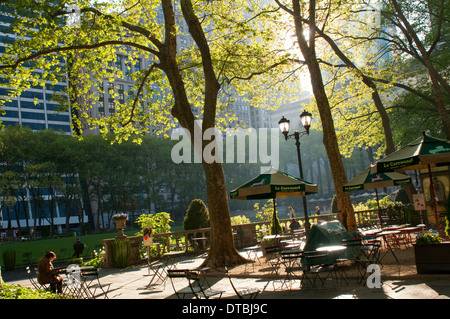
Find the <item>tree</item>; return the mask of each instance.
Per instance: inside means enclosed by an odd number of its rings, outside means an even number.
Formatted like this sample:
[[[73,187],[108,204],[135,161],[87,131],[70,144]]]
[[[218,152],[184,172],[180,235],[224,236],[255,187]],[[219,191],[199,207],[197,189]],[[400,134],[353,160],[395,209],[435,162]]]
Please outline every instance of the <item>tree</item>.
[[[316,0],[311,0],[305,4],[297,0],[292,0],[292,8],[283,5],[280,1],[276,0],[277,4],[293,17],[296,37],[302,55],[310,76],[312,88],[319,113],[323,130],[323,141],[329,159],[338,202],[339,218],[345,227],[350,231],[356,230],[356,222],[349,194],[342,191],[342,185],[346,183],[346,177],[339,149],[329,101],[326,93],[318,58],[316,52],[316,30],[321,29],[317,25],[317,19],[320,13],[323,18],[322,23],[326,23],[326,13],[316,11]],[[304,18],[307,13],[308,18]],[[305,34],[307,29],[308,35]]]
[[[429,19],[433,24],[437,19],[437,25],[436,30],[433,30],[435,35],[432,40],[431,44],[427,50],[425,43],[420,38],[420,36],[408,19],[406,17],[404,13],[406,6],[402,6],[395,0],[390,0],[390,2],[395,11],[397,21],[396,25],[400,28],[404,35],[408,40],[408,46],[411,50],[412,55],[416,58],[420,60],[427,69],[432,86],[437,109],[441,119],[446,134],[446,138],[450,140],[450,118],[447,112],[445,103],[443,90],[447,92],[447,95],[450,95],[450,86],[447,82],[437,71],[431,58],[431,54],[441,39],[441,26],[448,23],[444,16],[445,9],[446,7],[448,12],[448,1],[442,0],[435,6],[425,2],[426,8],[429,8],[430,15]],[[432,12],[436,9],[440,10],[436,13]]]
[[[359,14],[369,12],[373,15],[378,17],[378,23],[369,26],[367,20],[353,19],[360,25],[373,31],[369,34],[363,34],[355,32],[348,34],[339,33],[343,37],[357,40],[361,43],[380,43],[378,56],[388,57],[384,62],[379,71],[366,75],[372,80],[392,87],[389,93],[389,97],[402,96],[399,92],[404,92],[414,96],[394,104],[395,116],[408,113],[408,126],[412,121],[417,134],[417,127],[422,126],[433,130],[438,133],[443,130],[448,139],[450,121],[445,106],[450,95],[450,87],[447,74],[448,48],[447,36],[449,27],[447,16],[449,8],[447,0],[400,2],[393,0],[387,0],[374,3],[370,1],[364,2],[354,13]],[[437,126],[433,116],[437,116],[441,123]],[[433,118],[425,124],[423,119],[429,119]],[[434,115],[430,112],[434,107]],[[415,113],[419,114],[416,119]],[[423,111],[427,112],[426,116]]]
[[[73,1],[32,2],[24,0],[4,5],[8,10],[17,10],[23,18],[15,20],[11,30],[31,37],[18,40],[7,48],[1,58],[0,72],[11,79],[10,86],[20,86],[15,93],[37,83],[45,86],[49,81],[55,83],[55,71],[59,70],[65,72],[78,75],[76,82],[72,82],[70,95],[71,107],[79,119],[87,118],[87,125],[98,127],[105,136],[110,130],[115,133],[118,141],[130,139],[141,142],[139,134],[149,131],[152,126],[162,133],[175,126],[175,121],[188,132],[191,141],[199,155],[205,176],[209,211],[211,215],[211,242],[209,254],[204,264],[212,266],[241,263],[243,259],[235,249],[232,234],[227,193],[222,165],[216,158],[216,138],[204,139],[205,133],[218,126],[218,113],[223,106],[218,106],[218,96],[221,88],[238,79],[251,79],[255,76],[267,72],[272,76],[278,74],[272,68],[284,65],[286,59],[263,40],[273,39],[272,33],[260,27],[261,20],[265,15],[258,2],[252,7],[250,2],[199,2],[193,3],[189,0],[171,1],[116,1],[112,3],[93,3],[87,0],[77,1],[80,17],[72,25],[64,24],[72,11],[64,5]],[[96,91],[103,79],[124,76],[124,72],[114,67],[117,52],[127,55],[132,66],[142,57],[151,61],[147,68],[127,75],[135,79],[135,90],[132,98],[125,102],[116,104],[116,113],[108,118],[89,118],[89,106],[96,98]],[[195,45],[181,53],[177,49],[177,35],[184,30],[176,25],[184,20]],[[158,93],[167,94],[167,98],[159,102],[148,102],[147,97],[155,91],[151,84],[158,84]],[[202,124],[200,128],[192,108],[199,108],[202,112]],[[215,161],[209,162],[203,156],[205,150],[210,152]],[[160,24],[156,13],[159,5],[164,20]],[[201,143],[195,143],[195,132],[200,132]],[[38,74],[31,72],[36,67],[44,71]],[[74,104],[73,94],[78,94],[78,99]],[[27,70],[24,65],[33,65]]]

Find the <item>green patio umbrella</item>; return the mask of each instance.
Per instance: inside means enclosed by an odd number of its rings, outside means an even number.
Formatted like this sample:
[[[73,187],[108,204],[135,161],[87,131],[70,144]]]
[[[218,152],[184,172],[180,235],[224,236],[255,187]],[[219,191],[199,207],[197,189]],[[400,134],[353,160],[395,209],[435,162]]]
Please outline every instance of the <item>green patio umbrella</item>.
[[[378,161],[372,171],[372,172],[376,172],[401,171],[422,169],[435,166],[437,164],[450,163],[450,141],[429,136],[423,133],[421,137],[410,143],[397,151],[392,153]]]
[[[437,230],[440,231],[440,227],[438,215],[431,169],[438,164],[450,163],[450,141],[429,136],[423,132],[421,137],[410,143],[406,146],[395,152],[390,154],[377,162],[375,166],[372,168],[371,172],[382,172],[395,171],[399,172],[409,170],[414,170],[427,168],[429,173],[431,194],[436,221]]]
[[[380,210],[378,193],[377,188],[396,186],[411,183],[411,177],[405,174],[394,172],[375,173],[371,173],[372,167],[370,167],[343,185],[343,191],[351,191],[373,189],[375,190],[378,209],[378,216],[380,221],[380,225],[382,225],[381,213]]]
[[[250,200],[267,199],[273,198],[274,202],[274,209],[273,218],[275,221],[276,215],[276,207],[275,198],[282,198],[300,196],[304,196],[318,192],[317,184],[308,182],[272,168],[269,169],[269,170],[245,183],[236,189],[230,192],[230,199]]]

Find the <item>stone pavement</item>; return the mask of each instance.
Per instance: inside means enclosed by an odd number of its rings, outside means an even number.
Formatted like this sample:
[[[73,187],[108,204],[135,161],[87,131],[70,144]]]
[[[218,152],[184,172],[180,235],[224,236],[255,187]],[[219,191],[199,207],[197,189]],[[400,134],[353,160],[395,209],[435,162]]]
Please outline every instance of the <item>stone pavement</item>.
[[[293,281],[291,289],[281,285],[284,278],[284,271],[280,271],[280,276],[271,275],[269,264],[263,263],[247,264],[232,268],[230,272],[233,282],[238,287],[256,287],[263,291],[258,297],[258,301],[273,299],[425,299],[450,299],[450,275],[417,275],[415,265],[411,263],[412,248],[396,252],[401,264],[400,268],[388,255],[383,261],[383,266],[381,270],[381,286],[377,288],[369,288],[356,282],[355,275],[352,270],[348,271],[348,285],[344,283],[338,283],[334,286],[332,281],[326,283],[324,287],[300,289],[298,281]],[[119,299],[133,300],[142,299],[177,299],[169,278],[163,283],[159,282],[155,285],[148,286],[149,280],[147,263],[140,265],[133,266],[123,269],[100,269],[101,282],[111,284],[108,296],[110,300]],[[213,269],[208,274],[208,280],[214,289],[225,291],[221,299],[238,299],[228,279],[220,269]],[[2,276],[6,283],[32,287],[25,272],[17,270],[13,272],[3,272]],[[204,260],[204,256],[192,256],[184,258],[182,262],[177,264],[177,268],[195,268]],[[176,279],[174,282],[177,289],[186,287],[187,283],[184,279]]]

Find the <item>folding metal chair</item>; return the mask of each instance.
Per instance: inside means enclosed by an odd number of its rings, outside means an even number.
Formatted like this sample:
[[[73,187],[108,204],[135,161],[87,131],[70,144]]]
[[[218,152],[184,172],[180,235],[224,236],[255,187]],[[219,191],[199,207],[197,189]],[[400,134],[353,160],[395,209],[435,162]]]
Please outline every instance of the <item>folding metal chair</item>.
[[[165,288],[166,276],[168,270],[166,271],[164,263],[157,261],[159,262],[155,262],[148,265],[148,275],[146,276],[151,276],[151,277],[150,281],[146,287],[148,290],[150,286],[155,285],[162,284],[164,284],[164,288]]]
[[[186,278],[188,279],[189,285],[192,291],[196,298],[197,299],[203,299],[201,298],[209,299],[214,296],[218,296],[219,300],[224,292],[224,291],[215,290],[209,287],[203,286],[201,282],[201,280],[198,274],[198,273],[191,271],[186,271]]]
[[[358,272],[357,277],[357,281],[362,284],[367,274],[367,267],[375,262],[379,262],[379,249],[382,241],[377,241],[373,240],[369,243],[363,244],[362,239],[353,239],[349,240],[343,240],[341,244],[347,247],[346,255],[347,254],[346,258],[355,262]]]
[[[107,294],[108,294],[111,284],[112,283],[103,283],[103,285],[100,281],[99,274],[99,270],[94,268],[81,268],[81,277],[85,284],[87,289],[88,289],[92,298],[97,298],[103,295],[105,299],[109,299]],[[101,293],[97,294],[96,295],[97,290],[101,290]]]
[[[179,289],[178,290],[175,286],[174,279],[177,278],[182,278],[187,279],[187,277],[186,272],[189,270],[183,269],[169,269],[167,272],[167,276],[170,278],[173,289],[178,299],[186,299],[184,298],[188,295],[196,296],[189,285],[183,288]],[[187,280],[186,283],[188,283]]]
[[[320,252],[310,251],[312,252],[304,252],[302,261],[304,269],[302,280],[302,288],[306,278],[311,284],[312,288],[316,287],[317,278],[321,283],[323,287],[328,279],[335,273],[336,269],[336,265],[330,262],[329,254]]]
[[[280,246],[273,246],[269,247],[264,248],[266,252],[266,257],[268,261],[272,268],[272,271],[278,274],[279,269],[281,264],[281,254],[282,250]]]
[[[244,252],[245,250],[247,254],[247,258],[253,265],[253,272],[255,269],[255,265],[258,260],[259,265],[261,262],[258,256],[258,250],[262,249],[261,248],[260,244],[244,248]],[[245,265],[245,270],[246,272],[248,262]]]
[[[26,252],[22,254],[22,261],[23,261],[25,265],[31,265],[35,263],[36,259],[32,257],[32,252]]]
[[[286,274],[283,282],[282,287],[287,283],[292,281],[296,279],[301,280],[301,276],[296,275],[296,272],[303,272],[307,270],[301,263],[301,257],[303,256],[303,252],[299,251],[284,251],[281,255],[283,265],[285,266],[285,270]],[[289,287],[292,288],[292,283]]]
[[[257,297],[260,293],[261,292],[259,288],[244,288],[240,287],[239,289],[235,286],[232,280],[227,267],[225,267],[226,273],[230,283],[234,291],[239,298],[240,299],[256,299]]]
[[[29,280],[33,286],[36,290],[42,290],[51,291],[50,286],[50,284],[41,284],[36,280],[35,279],[31,273],[31,271],[30,266],[26,266],[26,270],[28,277]]]

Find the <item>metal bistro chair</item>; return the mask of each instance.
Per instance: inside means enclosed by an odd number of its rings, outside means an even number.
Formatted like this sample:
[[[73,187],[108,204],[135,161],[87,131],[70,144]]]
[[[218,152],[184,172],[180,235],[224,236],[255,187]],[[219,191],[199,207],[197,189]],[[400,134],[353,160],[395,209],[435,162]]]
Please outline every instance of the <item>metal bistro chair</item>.
[[[284,265],[286,274],[282,286],[288,282],[291,283],[290,288],[292,288],[292,284],[291,281],[296,279],[301,280],[303,277],[296,275],[296,272],[303,272],[307,270],[307,268],[301,264],[301,259],[303,256],[303,251],[286,251],[282,253],[282,262]]]
[[[166,278],[165,275],[169,271],[165,269],[165,264],[159,261],[151,263],[148,264],[148,275],[146,276],[151,276],[150,282],[147,284],[146,289],[148,289],[153,285],[157,285],[164,284],[164,289],[165,287]]]
[[[26,252],[22,254],[22,260],[24,263],[24,264],[28,266],[34,264],[36,260],[33,256],[32,258],[32,252]]]
[[[336,265],[330,262],[329,254],[321,252],[310,251],[303,253],[303,258],[302,262],[305,268],[304,269],[302,279],[302,287],[306,279],[311,283],[311,287],[315,289],[317,278],[321,283],[322,287],[324,286],[327,280],[335,274],[336,269]]]
[[[361,239],[352,239],[346,240],[342,240],[342,245],[347,247],[345,259],[352,261],[356,264],[358,273],[357,276],[357,282],[362,283],[367,274],[367,268],[370,264],[374,263],[375,259],[379,259],[379,254],[374,251],[379,248],[378,243],[363,244]]]
[[[281,263],[282,265],[281,254],[282,250],[281,246],[275,246],[265,247],[266,259],[268,259],[268,262],[272,268],[272,272],[276,273],[277,275],[279,270]]]
[[[258,256],[258,250],[261,250],[261,248],[260,244],[249,247],[246,247],[242,249],[247,253],[247,258],[252,264],[253,268],[253,272],[255,269],[255,265],[257,261],[260,265],[261,263],[261,262]],[[245,272],[247,269],[247,265],[250,263],[246,263],[245,266]]]
[[[33,286],[36,290],[40,290],[51,291],[50,286],[50,284],[41,284],[35,279],[31,273],[31,271],[30,266],[26,266],[26,270],[28,277],[29,280]]]
[[[363,244],[363,245],[366,249],[365,250],[365,254],[368,259],[374,263],[378,264],[382,266],[380,258],[381,248],[382,243],[381,240],[372,240],[371,242],[367,244]]]
[[[215,290],[211,288],[202,285],[201,280],[198,273],[191,271],[186,271],[186,278],[188,279],[189,285],[192,291],[196,298],[197,299],[203,299],[201,298],[209,299],[214,296],[218,296],[219,300],[224,292],[224,291]]]
[[[186,295],[195,295],[192,290],[190,286],[185,287],[181,289],[176,289],[174,281],[175,278],[182,278],[187,279],[186,274],[188,270],[184,269],[169,269],[167,272],[167,276],[170,278],[173,289],[178,299],[185,299]]]
[[[193,286],[189,285],[184,287],[185,288],[177,289],[175,286],[174,280],[177,278],[184,278],[186,281],[186,283],[189,283],[188,278],[188,272],[197,273],[202,273],[207,271],[211,268],[207,267],[198,267],[194,269],[167,269],[167,275],[170,279],[173,289],[178,299],[185,299],[186,296],[191,295],[197,297],[196,293],[201,293],[201,288],[205,290],[209,289],[210,285],[205,276],[202,281],[199,277],[198,280],[197,286]]]
[[[93,298],[97,298],[103,295],[105,299],[109,299],[107,294],[108,294],[111,284],[112,283],[104,283],[102,284],[99,277],[99,270],[95,268],[89,268],[81,268],[81,277],[90,293],[92,297]],[[97,290],[101,290],[100,294],[96,294]]]
[[[259,294],[260,294],[261,290],[258,288],[244,288],[240,287],[239,289],[235,286],[232,280],[227,267],[225,267],[226,274],[234,291],[239,298],[240,299],[256,299]]]

